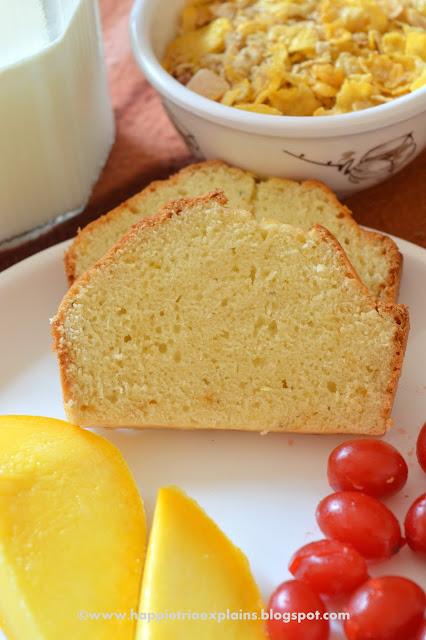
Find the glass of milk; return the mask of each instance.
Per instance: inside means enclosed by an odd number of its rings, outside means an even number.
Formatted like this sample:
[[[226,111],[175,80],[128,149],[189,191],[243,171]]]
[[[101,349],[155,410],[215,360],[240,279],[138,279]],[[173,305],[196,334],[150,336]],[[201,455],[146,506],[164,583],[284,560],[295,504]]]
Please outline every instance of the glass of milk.
[[[0,0],[0,249],[15,245],[82,211],[88,200],[93,186],[107,158],[114,139],[114,120],[109,96],[97,0],[23,0],[7,2]]]

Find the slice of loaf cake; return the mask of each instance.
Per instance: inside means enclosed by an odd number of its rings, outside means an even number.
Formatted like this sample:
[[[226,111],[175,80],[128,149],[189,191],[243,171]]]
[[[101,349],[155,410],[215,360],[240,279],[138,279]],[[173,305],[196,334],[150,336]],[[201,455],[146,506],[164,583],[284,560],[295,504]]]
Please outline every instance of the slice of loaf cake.
[[[128,230],[141,217],[154,215],[166,202],[182,197],[198,196],[218,187],[223,189],[231,207],[242,208],[253,212],[259,221],[266,216],[290,224],[306,228],[319,224],[327,228],[340,242],[359,276],[374,298],[393,301],[397,299],[402,260],[395,243],[386,236],[361,229],[353,219],[349,211],[324,184],[313,180],[301,183],[290,180],[273,178],[266,180],[257,179],[251,174],[218,161],[210,161],[187,167],[167,180],[155,182],[138,194],[106,215],[91,223],[82,230],[66,253],[65,261],[68,278],[71,284],[106,253]]]
[[[157,215],[142,219],[95,265],[70,288],[52,322],[55,348],[59,359],[65,407],[69,421],[87,426],[203,428],[326,433],[383,434],[390,425],[390,414],[403,359],[409,321],[405,306],[375,301],[362,284],[336,239],[320,225],[306,230],[269,219],[257,222],[250,212],[228,208],[223,192],[218,190],[202,197],[184,198],[167,204]]]

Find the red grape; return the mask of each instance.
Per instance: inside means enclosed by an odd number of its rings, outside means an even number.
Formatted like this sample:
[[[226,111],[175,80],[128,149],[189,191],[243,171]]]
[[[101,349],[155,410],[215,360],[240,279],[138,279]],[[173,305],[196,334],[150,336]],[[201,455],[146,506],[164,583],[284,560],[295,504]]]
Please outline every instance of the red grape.
[[[408,473],[408,467],[403,457],[393,446],[381,440],[362,438],[348,441],[335,448],[329,456],[327,473],[330,486],[337,491],[352,491],[356,490],[378,498],[385,498],[395,494],[406,484]]]
[[[371,579],[355,591],[348,602],[347,611],[349,618],[344,624],[344,629],[349,640],[410,640],[417,631],[421,625],[426,604],[426,597],[422,588],[412,581],[402,577],[388,576]]]
[[[313,590],[318,593],[332,597],[349,594],[368,579],[367,565],[365,560],[356,549],[337,540],[320,540],[306,545],[299,549],[290,560],[289,569],[296,579],[309,583]]]
[[[329,495],[320,502],[317,508],[316,515],[317,521],[323,533],[329,538],[336,539],[351,545],[367,559],[377,559],[390,557],[398,551],[403,543],[400,526],[396,518],[388,508],[376,499],[360,492],[343,491]]]
[[[417,442],[417,457],[420,465],[423,470],[426,474],[426,422],[422,428],[419,434]]]
[[[267,629],[270,640],[316,640],[327,640],[329,636],[329,621],[322,619],[326,610],[324,604],[317,594],[306,583],[296,580],[291,580],[283,583],[275,590],[269,601],[268,610],[272,610],[280,619],[271,618],[267,622]]]
[[[412,504],[407,513],[405,520],[405,532],[407,543],[412,550],[419,553],[426,554],[426,493],[424,493]]]
[[[426,640],[426,620],[425,620],[418,630],[414,640]]]

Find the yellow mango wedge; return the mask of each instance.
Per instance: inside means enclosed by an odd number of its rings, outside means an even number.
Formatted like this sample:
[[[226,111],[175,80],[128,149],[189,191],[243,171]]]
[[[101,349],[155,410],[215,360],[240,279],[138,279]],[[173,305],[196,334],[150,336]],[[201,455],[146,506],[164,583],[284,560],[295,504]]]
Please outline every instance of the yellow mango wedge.
[[[224,534],[199,506],[182,491],[175,487],[167,487],[159,490],[148,548],[142,587],[136,636],[137,640],[256,640],[263,640],[267,637],[264,624],[260,619],[260,612],[264,605],[245,556]],[[231,619],[231,614],[242,617],[243,612],[257,615],[257,620]],[[210,613],[216,614],[216,619],[210,619]],[[219,620],[219,614],[230,618]],[[200,619],[194,619],[194,614],[198,614]]]
[[[105,439],[66,422],[47,418],[23,416],[0,416],[0,626],[11,640],[133,640],[136,622],[128,616],[131,609],[137,610],[144,556],[146,531],[143,507],[136,485],[118,449]],[[125,619],[96,617],[93,614],[125,613]]]

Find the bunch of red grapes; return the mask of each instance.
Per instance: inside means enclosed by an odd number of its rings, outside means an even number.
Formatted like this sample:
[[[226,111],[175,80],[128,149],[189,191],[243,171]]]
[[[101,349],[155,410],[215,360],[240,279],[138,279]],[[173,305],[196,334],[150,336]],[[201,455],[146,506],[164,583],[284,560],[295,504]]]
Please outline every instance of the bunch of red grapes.
[[[299,549],[290,560],[289,569],[296,579],[283,582],[270,597],[269,608],[279,615],[268,620],[267,624],[270,640],[327,640],[329,636],[329,621],[322,616],[327,611],[323,598],[346,598],[344,632],[349,640],[426,640],[426,596],[424,590],[412,580],[399,576],[369,577],[367,562],[389,559],[406,543],[426,566],[426,493],[419,496],[410,507],[404,520],[405,538],[402,534],[400,524],[390,509],[380,501],[399,492],[407,482],[408,468],[403,456],[391,445],[381,440],[365,438],[348,441],[334,449],[329,457],[327,473],[330,486],[335,491],[320,502],[316,511],[317,522],[326,539],[310,543]],[[417,439],[417,459],[426,474],[426,422]],[[287,617],[295,612],[319,612],[315,618],[299,620]]]

